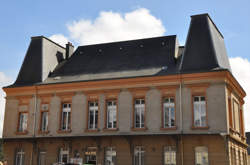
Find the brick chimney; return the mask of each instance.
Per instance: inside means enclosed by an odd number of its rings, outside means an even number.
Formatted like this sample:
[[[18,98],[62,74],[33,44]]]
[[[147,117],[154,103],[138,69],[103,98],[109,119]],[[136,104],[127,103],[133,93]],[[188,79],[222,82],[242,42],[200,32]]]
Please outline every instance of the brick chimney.
[[[66,45],[66,61],[69,57],[70,59],[71,54],[72,55],[74,51],[74,45],[73,47],[72,43],[68,42]]]

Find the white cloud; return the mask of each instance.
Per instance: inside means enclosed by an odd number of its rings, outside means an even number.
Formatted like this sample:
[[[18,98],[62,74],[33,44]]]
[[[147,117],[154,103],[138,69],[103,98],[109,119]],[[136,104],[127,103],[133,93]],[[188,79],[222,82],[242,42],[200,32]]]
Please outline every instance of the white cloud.
[[[230,58],[230,63],[232,70],[233,74],[239,82],[244,89],[247,94],[246,98],[244,99],[245,101],[244,109],[244,113],[245,125],[246,131],[250,131],[250,117],[249,119],[250,113],[250,82],[250,61],[241,57],[236,57],[234,58]]]
[[[110,11],[108,12],[105,11],[101,12],[99,16],[94,20],[88,20],[84,19],[72,22],[67,25],[70,34],[70,38],[74,40],[77,43],[82,45],[109,42],[135,39],[152,37],[161,36],[165,33],[165,29],[161,21],[152,15],[151,15],[150,11],[144,8],[140,8],[130,12],[123,14]]]
[[[66,38],[64,35],[60,34],[56,34],[51,36],[48,38],[55,42],[64,47],[65,47],[65,46],[68,42],[67,36]]]
[[[3,90],[2,91],[2,87],[7,86],[5,85],[10,85],[10,84],[12,80],[8,77],[2,72],[0,72],[0,137],[2,137],[2,133],[3,125],[4,118],[5,104],[5,94]]]

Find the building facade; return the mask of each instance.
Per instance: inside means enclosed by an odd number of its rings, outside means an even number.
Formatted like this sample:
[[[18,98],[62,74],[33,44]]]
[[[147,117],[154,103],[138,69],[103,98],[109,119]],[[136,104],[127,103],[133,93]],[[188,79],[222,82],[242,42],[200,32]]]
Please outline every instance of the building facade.
[[[68,43],[64,48],[43,36],[37,37],[32,37],[30,45],[15,84],[3,88],[6,93],[6,105],[3,134],[5,158],[9,164],[18,165],[51,165],[59,162],[70,163],[104,165],[209,165],[247,165],[247,147],[244,126],[243,99],[246,94],[232,74],[225,48],[223,37],[211,19],[207,14],[192,16],[185,46],[179,46],[176,35],[144,39],[84,46],[80,46],[74,51],[72,44]]]

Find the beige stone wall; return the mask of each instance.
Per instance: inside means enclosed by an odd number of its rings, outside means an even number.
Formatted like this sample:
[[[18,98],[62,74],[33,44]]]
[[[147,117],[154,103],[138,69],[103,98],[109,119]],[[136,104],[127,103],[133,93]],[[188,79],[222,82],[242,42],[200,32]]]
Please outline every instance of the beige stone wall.
[[[49,116],[49,134],[44,135],[38,134],[40,119],[40,106],[41,100],[37,99],[38,106],[37,104],[38,109],[36,113],[36,136],[76,136],[101,135],[148,134],[157,134],[161,133],[166,134],[175,134],[181,132],[180,119],[180,89],[177,88],[175,95],[176,101],[176,120],[177,130],[160,130],[162,123],[161,124],[162,112],[161,102],[162,96],[161,91],[156,88],[149,88],[145,94],[146,104],[146,124],[147,130],[143,131],[131,131],[133,119],[132,120],[133,112],[133,96],[130,90],[123,89],[118,95],[118,124],[119,128],[118,131],[112,132],[102,131],[105,126],[104,119],[105,113],[105,96],[102,92],[98,94],[100,107],[99,112],[99,132],[85,132],[87,115],[87,95],[81,92],[76,92],[72,99],[72,115],[71,119],[72,123],[71,125],[72,131],[69,133],[58,133],[61,113],[62,98],[56,94],[52,96],[49,103],[50,107]],[[206,89],[207,109],[208,123],[209,129],[194,130],[191,128],[192,124],[192,107],[191,96],[192,94],[191,90],[187,85],[183,85],[181,101],[182,102],[183,124],[183,132],[187,134],[193,133],[197,134],[218,133],[228,133],[227,109],[226,100],[225,84],[219,83],[213,83]],[[5,120],[3,136],[7,138],[16,137],[15,133],[17,128],[19,100],[12,98],[7,98],[6,103]],[[29,113],[28,128],[28,135],[18,135],[18,137],[23,137],[32,136],[33,132],[35,108],[35,96],[29,100],[28,109]]]
[[[104,161],[104,155],[105,147],[115,147],[117,155],[116,160],[116,164],[121,165],[132,165],[133,157],[133,148],[136,146],[143,146],[145,150],[145,165],[163,165],[163,146],[176,146],[177,150],[177,165],[181,165],[181,151],[183,151],[183,159],[185,165],[194,165],[195,157],[194,147],[199,146],[204,146],[208,147],[209,165],[228,165],[228,160],[227,155],[225,149],[225,142],[221,136],[217,135],[186,135],[182,137],[175,135],[167,135],[165,136],[119,136],[93,137],[71,138],[60,138],[42,139],[38,140],[35,146],[34,152],[32,152],[32,144],[29,140],[16,142],[4,142],[4,152],[9,164],[13,164],[13,160],[16,148],[23,148],[25,153],[25,165],[30,165],[31,161],[31,157],[33,156],[33,165],[36,165],[38,160],[37,156],[40,149],[41,150],[46,151],[46,163],[50,165],[58,160],[58,151],[59,147],[69,148],[70,157],[74,157],[73,156],[75,152],[79,152],[81,158],[85,159],[84,153],[87,147],[98,147],[97,158],[99,165],[103,165]],[[183,141],[181,144],[181,140]]]

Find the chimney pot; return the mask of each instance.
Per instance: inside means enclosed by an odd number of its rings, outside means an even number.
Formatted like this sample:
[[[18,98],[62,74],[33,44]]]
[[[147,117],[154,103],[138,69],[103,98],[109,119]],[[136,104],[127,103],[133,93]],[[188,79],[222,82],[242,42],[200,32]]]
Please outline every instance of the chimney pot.
[[[74,47],[72,43],[70,42],[69,41],[66,45],[66,61],[69,57],[70,59],[70,57],[73,53],[74,51]]]

